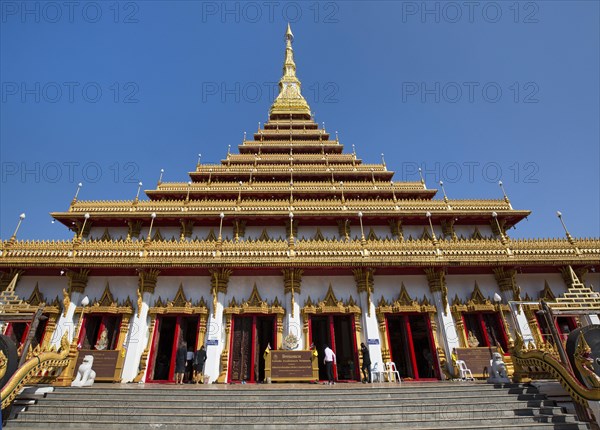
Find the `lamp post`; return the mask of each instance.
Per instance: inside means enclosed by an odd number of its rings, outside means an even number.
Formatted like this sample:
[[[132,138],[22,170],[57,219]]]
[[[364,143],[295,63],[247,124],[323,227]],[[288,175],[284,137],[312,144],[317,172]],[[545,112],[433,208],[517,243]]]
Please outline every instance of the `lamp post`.
[[[189,202],[190,193],[191,189],[192,182],[190,181],[188,181],[187,185],[187,189],[186,202]]]
[[[150,241],[151,239],[151,234],[153,226],[153,223],[156,217],[156,213],[152,212],[154,213],[151,213],[151,222],[147,238],[147,241]]]
[[[291,245],[292,244],[294,243],[293,224],[293,220],[294,216],[293,212],[289,212],[290,224],[290,235],[289,240]]]
[[[498,216],[496,212],[494,210],[492,213],[493,220],[494,219],[498,230],[498,234],[499,234],[503,243],[505,242],[505,237],[503,232],[501,228],[498,220],[497,217]]]
[[[443,180],[442,182],[440,179],[439,184],[442,189],[444,197],[444,202],[448,203],[448,198],[444,187]]]
[[[78,186],[76,192],[73,199],[71,203],[72,204],[76,203],[78,196],[78,195],[83,184],[81,182],[77,184],[79,185]]]
[[[503,182],[500,180],[498,183],[498,184],[502,191],[504,199],[506,203],[510,204],[510,202],[503,185]]]
[[[19,229],[23,220],[24,220],[26,216],[25,213],[21,213],[19,216],[19,220],[15,230],[13,234],[10,239],[11,242],[15,240]]]
[[[223,220],[225,216],[225,215],[222,211],[219,216],[220,218],[220,222],[218,239],[218,243],[221,243],[222,241],[222,230]]]
[[[138,187],[135,199],[135,202],[139,201],[139,196],[141,188],[143,184],[141,181],[138,183]]]
[[[363,214],[360,210],[358,213],[361,231],[361,242],[366,242],[364,232],[363,224],[362,220]]]
[[[556,213],[560,221],[565,232],[566,236],[569,241],[569,242],[573,243],[573,238],[568,231],[564,221],[562,217],[562,213],[559,211],[556,212]]]
[[[426,215],[428,219],[431,231],[433,243],[437,245],[437,237],[436,237],[432,222],[431,218],[432,216],[432,214],[428,211],[426,214]]]
[[[82,306],[80,317],[78,323],[78,327],[76,333],[74,333],[73,341],[79,341],[79,337],[82,329],[84,315],[85,309],[89,304],[89,300],[88,296],[85,296],[81,301],[81,308]],[[78,349],[82,346],[78,343]]]
[[[83,236],[84,230],[87,222],[90,217],[90,215],[89,213],[85,213],[84,216],[84,222],[81,229],[79,236],[80,240]]]

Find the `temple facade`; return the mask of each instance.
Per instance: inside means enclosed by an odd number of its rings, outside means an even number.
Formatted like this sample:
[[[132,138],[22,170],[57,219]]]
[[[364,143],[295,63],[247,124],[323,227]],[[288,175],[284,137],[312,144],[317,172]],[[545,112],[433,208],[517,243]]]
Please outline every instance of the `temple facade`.
[[[453,200],[420,182],[397,182],[385,163],[367,164],[315,121],[301,90],[292,47],[293,35],[288,25],[282,78],[267,121],[216,164],[198,163],[185,183],[159,182],[155,189],[144,191],[147,197],[126,201],[84,201],[75,196],[67,210],[51,215],[75,233],[71,241],[21,241],[13,237],[0,243],[0,289],[26,306],[40,306],[45,317],[35,329],[34,346],[59,345],[64,334],[76,339],[78,351],[113,351],[114,380],[126,382],[173,382],[177,346],[184,341],[191,352],[205,344],[208,357],[204,369],[211,383],[264,381],[264,349],[308,349],[313,343],[320,355],[326,343],[337,353],[336,379],[343,381],[360,381],[360,342],[369,346],[372,363],[394,362],[404,380],[445,379],[453,375],[452,353],[455,348],[491,347],[508,353],[518,333],[525,341],[540,345],[547,341],[548,328],[531,305],[511,307],[511,302],[559,299],[576,284],[591,294],[600,283],[600,238],[511,239],[507,231],[531,212],[513,208],[506,194],[500,199]],[[30,323],[11,322],[4,331],[20,346],[30,332]],[[567,333],[579,323],[568,316],[555,320],[560,333]],[[599,323],[592,314],[588,323]]]

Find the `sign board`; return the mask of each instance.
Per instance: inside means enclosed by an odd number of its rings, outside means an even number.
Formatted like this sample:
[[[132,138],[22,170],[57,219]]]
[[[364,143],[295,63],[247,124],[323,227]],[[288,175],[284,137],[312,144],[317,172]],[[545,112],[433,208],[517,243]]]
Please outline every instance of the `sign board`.
[[[281,381],[306,381],[308,382],[318,380],[318,357],[313,356],[313,351],[309,350],[272,350],[265,354],[265,375],[274,382]]]
[[[368,345],[378,345],[380,344],[379,339],[368,339]]]
[[[457,356],[459,360],[463,360],[472,373],[475,378],[484,378],[489,373],[490,367],[490,361],[494,352],[496,352],[496,348],[482,347],[473,347],[471,348],[456,348]]]
[[[95,380],[99,382],[120,382],[124,358],[121,353],[121,350],[85,350],[83,349],[78,351],[78,354],[75,368],[75,372],[77,372],[86,355],[90,355],[94,357],[92,368],[96,373],[96,377]]]
[[[209,346],[217,346],[218,344],[218,339],[209,339],[206,341],[206,345]]]

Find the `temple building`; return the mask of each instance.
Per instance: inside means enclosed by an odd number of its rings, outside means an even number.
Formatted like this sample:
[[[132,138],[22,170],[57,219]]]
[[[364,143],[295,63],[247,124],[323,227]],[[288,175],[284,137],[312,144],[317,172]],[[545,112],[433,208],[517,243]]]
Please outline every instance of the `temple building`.
[[[526,341],[542,346],[550,330],[531,306],[510,307],[510,302],[544,300],[554,302],[576,287],[593,297],[600,282],[600,238],[511,239],[507,231],[531,212],[513,208],[506,194],[500,199],[452,200],[423,182],[397,182],[385,162],[368,164],[316,121],[302,93],[292,47],[293,35],[289,25],[285,34],[285,56],[278,94],[269,111],[269,119],[216,164],[198,163],[186,183],[159,182],[155,189],[144,191],[147,197],[126,201],[84,201],[75,196],[67,210],[50,214],[75,233],[72,240],[60,241],[8,239],[0,242],[0,292],[18,306],[41,307],[44,318],[35,329],[33,346],[59,345],[64,334],[77,339],[78,350],[114,352],[110,373],[99,373],[98,380],[151,383],[174,381],[175,352],[182,341],[191,352],[205,344],[208,356],[204,370],[211,382],[262,382],[265,377],[263,353],[267,347],[308,349],[313,343],[320,355],[327,343],[337,354],[336,378],[340,381],[360,381],[360,343],[368,345],[373,363],[395,362],[402,379],[448,379],[455,372],[451,358],[454,349],[493,347],[507,354],[519,334]],[[10,322],[4,330],[20,346],[32,328],[28,322]],[[565,334],[579,323],[572,317],[559,317],[556,326]],[[320,378],[325,380],[324,365],[320,359]],[[593,314],[588,322],[599,323]]]

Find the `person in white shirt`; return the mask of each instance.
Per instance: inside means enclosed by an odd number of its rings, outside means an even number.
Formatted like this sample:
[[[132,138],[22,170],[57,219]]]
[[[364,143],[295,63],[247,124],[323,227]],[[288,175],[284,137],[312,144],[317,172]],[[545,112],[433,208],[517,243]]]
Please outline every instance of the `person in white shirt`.
[[[333,369],[333,365],[336,364],[336,357],[335,353],[331,350],[327,344],[325,344],[324,355],[324,362],[326,366],[326,371],[329,385],[335,384],[334,380]]]

